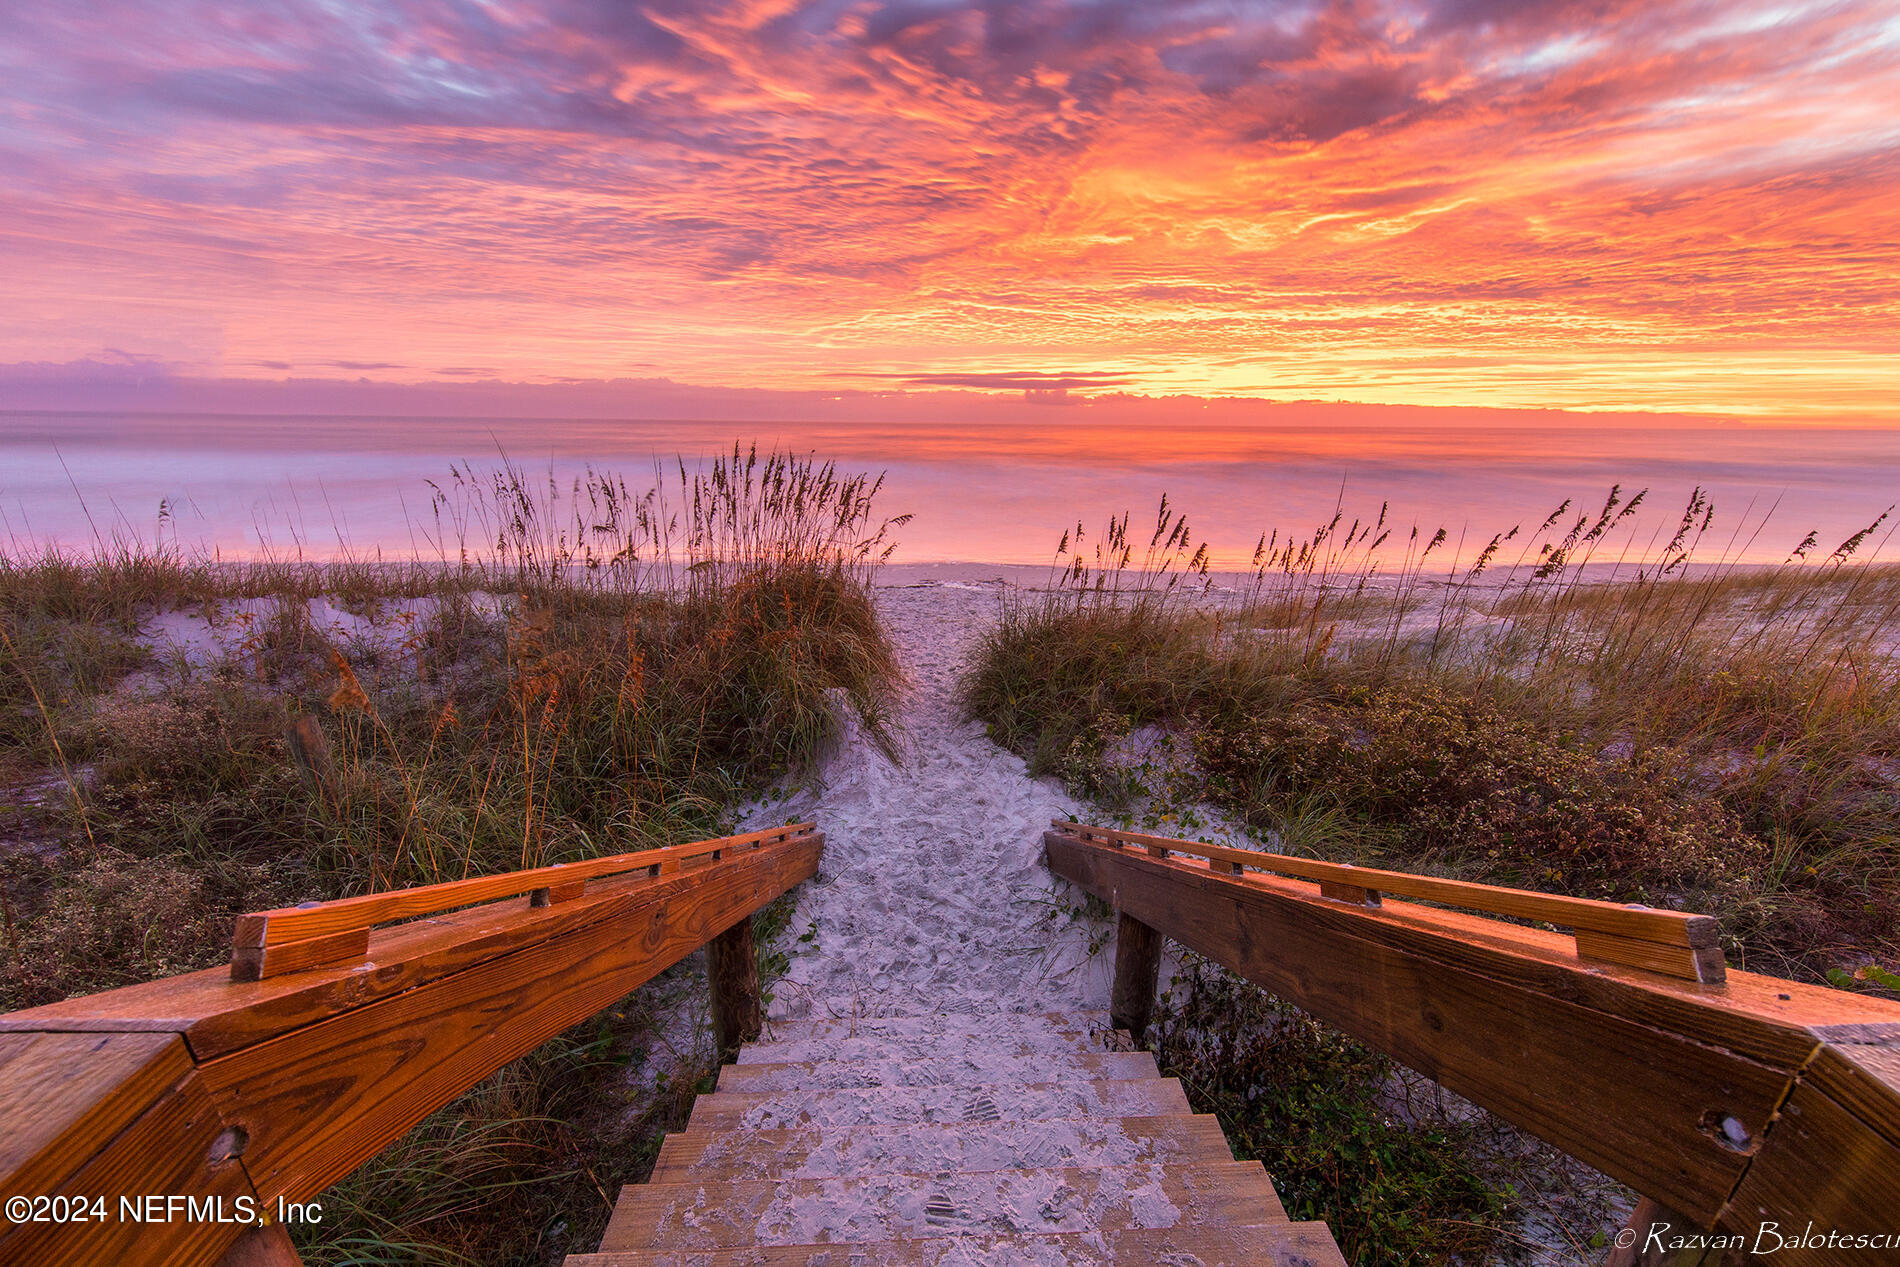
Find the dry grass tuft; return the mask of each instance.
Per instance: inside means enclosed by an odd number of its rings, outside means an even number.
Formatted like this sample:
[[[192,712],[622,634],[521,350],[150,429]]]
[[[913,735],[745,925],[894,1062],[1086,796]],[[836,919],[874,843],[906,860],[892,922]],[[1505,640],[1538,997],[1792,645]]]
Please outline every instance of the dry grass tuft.
[[[17,548],[0,556],[0,703],[16,754],[54,790],[29,811],[35,848],[9,851],[0,1006],[22,1007],[223,961],[238,912],[565,861],[720,833],[742,796],[806,773],[849,711],[886,745],[901,676],[871,600],[868,577],[900,522],[875,517],[878,482],[799,457],[734,451],[693,472],[681,463],[642,493],[603,473],[558,486],[505,464],[490,476],[458,466],[422,532],[434,558],[308,563],[296,557],[236,565],[115,539],[86,556]],[[339,1214],[304,1248],[312,1261],[542,1262],[597,1239],[612,1185],[634,1177],[668,1112],[626,1105],[616,1088],[652,1035],[639,1023],[614,1024],[569,1036],[511,1067],[435,1117],[336,1193]],[[228,631],[235,648],[216,662],[159,662],[139,634],[157,615],[184,609]],[[311,619],[319,603],[388,629],[382,642],[356,642]]]
[[[1262,535],[1249,573],[1221,577],[1183,514],[1164,501],[1144,544],[1124,514],[1094,540],[1078,526],[1063,536],[1046,590],[1013,596],[964,686],[967,711],[1039,772],[1178,834],[1209,804],[1244,821],[1271,849],[1715,914],[1734,964],[1859,990],[1900,987],[1900,620],[1900,569],[1870,561],[1887,516],[1818,558],[1811,533],[1778,567],[1743,567],[1762,523],[1722,533],[1701,492],[1657,531],[1643,528],[1642,497],[1613,491],[1593,512],[1562,506],[1540,524],[1470,544],[1378,515],[1351,522],[1341,513],[1306,536]],[[1512,1194],[1474,1201],[1468,1179],[1563,1191],[1557,1172],[1503,1181],[1460,1130],[1439,1130],[1426,1149],[1393,1135],[1377,1057],[1205,970],[1160,1024],[1163,1057],[1236,1138],[1255,1138],[1298,1183],[1301,1202],[1375,1262],[1503,1251]],[[1193,756],[1158,784],[1114,759],[1124,737],[1152,726]],[[1374,1187],[1407,1206],[1402,1236],[1356,1194]],[[1378,1174],[1356,1177],[1334,1151],[1345,1138]],[[1256,1053],[1244,1068],[1225,1063],[1231,1052]]]

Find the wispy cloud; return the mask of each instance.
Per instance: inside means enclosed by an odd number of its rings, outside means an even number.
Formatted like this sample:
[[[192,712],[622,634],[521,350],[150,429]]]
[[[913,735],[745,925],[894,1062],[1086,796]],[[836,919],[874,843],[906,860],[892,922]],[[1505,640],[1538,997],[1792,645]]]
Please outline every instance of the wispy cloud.
[[[1340,0],[1257,6],[1118,0],[653,0],[437,0],[260,6],[117,1],[16,7],[0,17],[0,226],[12,302],[0,307],[0,361],[72,360],[118,345],[217,374],[325,367],[381,377],[430,376],[402,366],[483,365],[508,378],[611,377],[643,364],[692,382],[791,387],[888,372],[894,382],[1018,391],[1059,363],[1063,384],[1527,405],[1878,411],[1900,385],[1900,28],[1887,5],[1635,0]]]

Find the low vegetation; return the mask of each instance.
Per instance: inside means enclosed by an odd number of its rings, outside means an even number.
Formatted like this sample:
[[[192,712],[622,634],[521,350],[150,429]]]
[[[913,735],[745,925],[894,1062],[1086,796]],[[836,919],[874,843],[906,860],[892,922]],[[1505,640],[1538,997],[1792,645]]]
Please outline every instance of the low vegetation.
[[[243,911],[559,862],[720,833],[740,799],[807,770],[848,709],[872,737],[885,743],[900,675],[867,587],[896,523],[874,517],[877,482],[800,459],[735,452],[695,472],[683,466],[646,492],[594,473],[567,487],[538,484],[511,466],[486,476],[462,467],[435,493],[430,560],[230,564],[119,542],[100,543],[91,557],[22,549],[0,556],[0,690],[10,755],[1,1008],[19,1008],[224,962],[234,917]],[[302,1248],[308,1262],[546,1262],[596,1241],[613,1191],[649,1165],[659,1130],[680,1117],[711,1058],[705,1043],[674,1054],[669,1074],[641,1068],[661,1041],[649,990],[493,1076],[325,1197],[331,1216]],[[164,624],[200,649],[167,654],[153,633]]]
[[[1443,533],[1393,528],[1387,512],[1349,524],[1343,514],[1305,538],[1262,537],[1248,572],[1222,575],[1165,499],[1149,534],[1114,519],[1098,539],[1065,533],[1049,587],[1010,600],[966,686],[966,705],[996,739],[1134,824],[1185,834],[1221,813],[1280,851],[1708,913],[1718,918],[1732,964],[1867,991],[1900,985],[1900,765],[1900,569],[1865,560],[1886,516],[1819,558],[1812,533],[1776,568],[1740,564],[1762,527],[1749,523],[1712,559],[1715,513],[1700,491],[1646,548],[1635,544],[1643,498],[1614,491],[1595,512],[1562,507],[1542,523],[1460,551]],[[1351,1122],[1380,1114],[1371,1054],[1283,1060],[1311,1031],[1275,1006],[1242,1006],[1199,971],[1181,1008],[1161,1026],[1161,1055],[1200,1080],[1202,1105],[1222,1113],[1232,1139],[1278,1140],[1269,1163],[1307,1187],[1339,1162],[1324,1137],[1288,1128],[1289,1103]],[[1503,1235],[1505,1202],[1471,1202],[1456,1167],[1486,1168],[1451,1132],[1424,1153],[1388,1148],[1379,1179],[1415,1193],[1411,1249],[1357,1260],[1399,1262],[1466,1252],[1481,1229]],[[1393,1231],[1351,1197],[1371,1181],[1333,1171],[1339,1190],[1312,1198],[1344,1240],[1393,1244]],[[1225,1009],[1258,1023],[1231,1042],[1276,1055],[1216,1070],[1195,1037]],[[1278,1070],[1336,1069],[1314,1083]]]

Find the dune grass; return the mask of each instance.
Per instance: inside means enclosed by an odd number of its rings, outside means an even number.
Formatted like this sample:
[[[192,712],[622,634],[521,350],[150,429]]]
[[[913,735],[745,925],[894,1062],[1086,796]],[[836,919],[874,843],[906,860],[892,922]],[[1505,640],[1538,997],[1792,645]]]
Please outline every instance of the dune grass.
[[[869,577],[898,521],[875,517],[877,482],[801,458],[734,452],[696,471],[679,464],[636,495],[623,480],[598,473],[558,486],[505,464],[490,475],[461,467],[435,494],[423,558],[232,564],[115,539],[84,555],[19,547],[0,557],[0,685],[11,758],[4,872],[6,946],[0,1006],[18,1008],[224,962],[234,917],[243,911],[553,863],[718,834],[742,798],[809,770],[847,711],[884,744],[901,682],[893,648],[870,600]],[[495,1075],[326,1196],[332,1214],[301,1246],[310,1262],[543,1262],[593,1245],[615,1189],[650,1163],[658,1132],[683,1112],[711,1050],[683,1052],[680,1071],[657,1083],[637,1073],[657,1035],[652,1010],[635,998]],[[142,632],[176,611],[225,636],[221,655],[161,658]],[[311,616],[319,605],[358,614],[357,638]],[[316,722],[316,743],[291,735],[299,718]]]
[[[1115,518],[1101,534],[1064,533],[1047,588],[1011,597],[965,684],[965,707],[996,739],[1135,824],[1187,834],[1208,806],[1242,820],[1269,848],[1551,891],[1707,912],[1717,917],[1732,964],[1855,989],[1888,990],[1900,955],[1900,568],[1870,561],[1888,526],[1885,514],[1823,557],[1809,534],[1779,566],[1744,566],[1736,560],[1760,549],[1761,521],[1724,529],[1702,493],[1657,528],[1646,523],[1642,498],[1614,490],[1595,511],[1561,508],[1539,524],[1470,544],[1424,528],[1394,528],[1388,509],[1357,523],[1341,515],[1305,537],[1262,536],[1249,572],[1223,576],[1165,498],[1151,528]],[[1459,1198],[1469,1187],[1416,1184],[1420,1205],[1405,1237],[1348,1196],[1374,1178],[1342,1166],[1324,1138],[1310,1136],[1308,1152],[1276,1155],[1287,1174],[1330,1174],[1341,1189],[1315,1201],[1345,1239],[1410,1248],[1376,1253],[1365,1262],[1469,1252],[1474,1227],[1504,1235],[1498,1205]],[[1315,1103],[1263,1061],[1221,1074],[1191,1039],[1212,998],[1244,1014],[1228,986],[1198,978],[1163,1033],[1162,1056],[1197,1079],[1234,1138],[1267,1137],[1260,1104]],[[1368,1081],[1340,1073],[1324,1111],[1381,1118]],[[1447,1143],[1433,1164],[1482,1166]],[[1230,1042],[1279,1051],[1271,1034],[1237,1034]],[[1396,1146],[1358,1156],[1414,1157]],[[1178,758],[1146,760],[1160,742]]]

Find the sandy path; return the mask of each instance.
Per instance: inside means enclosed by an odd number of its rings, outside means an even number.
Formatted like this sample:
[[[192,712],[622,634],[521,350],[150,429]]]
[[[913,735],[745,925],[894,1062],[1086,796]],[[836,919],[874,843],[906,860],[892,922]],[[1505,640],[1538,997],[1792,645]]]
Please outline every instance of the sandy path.
[[[903,720],[904,765],[892,766],[873,746],[850,736],[824,770],[824,787],[754,811],[752,823],[782,821],[787,813],[815,817],[828,838],[819,876],[801,888],[784,945],[792,952],[789,971],[775,989],[772,1016],[916,1014],[939,1011],[1035,1011],[1106,1007],[1111,955],[1089,956],[1090,929],[1073,915],[1081,894],[1056,883],[1041,863],[1041,830],[1051,817],[1078,811],[1080,806],[1050,781],[1030,779],[1023,760],[994,746],[976,724],[958,722],[954,694],[958,676],[975,654],[981,634],[995,619],[997,591],[992,585],[927,584],[878,589],[878,600],[913,685]],[[816,923],[815,942],[796,941]]]

